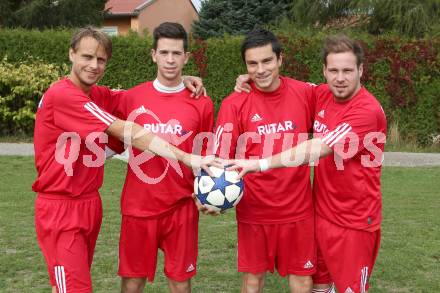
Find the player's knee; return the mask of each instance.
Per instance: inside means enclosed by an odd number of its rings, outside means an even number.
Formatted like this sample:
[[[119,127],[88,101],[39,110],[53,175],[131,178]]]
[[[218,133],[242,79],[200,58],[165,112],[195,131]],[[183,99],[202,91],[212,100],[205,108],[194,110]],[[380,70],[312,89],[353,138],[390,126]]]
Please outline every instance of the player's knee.
[[[139,278],[122,278],[121,285],[121,293],[142,293],[143,289],[145,285],[145,279]]]
[[[191,285],[190,280],[188,280],[181,282],[169,279],[168,280],[170,291],[172,293],[187,293],[191,292]]]
[[[290,291],[293,293],[308,293],[312,291],[313,285],[313,281],[311,277],[312,276],[302,276],[290,275],[289,278],[289,283]]]
[[[264,286],[264,273],[260,274],[255,274],[245,273],[243,276],[243,284],[242,293],[257,293],[262,292],[262,290]]]

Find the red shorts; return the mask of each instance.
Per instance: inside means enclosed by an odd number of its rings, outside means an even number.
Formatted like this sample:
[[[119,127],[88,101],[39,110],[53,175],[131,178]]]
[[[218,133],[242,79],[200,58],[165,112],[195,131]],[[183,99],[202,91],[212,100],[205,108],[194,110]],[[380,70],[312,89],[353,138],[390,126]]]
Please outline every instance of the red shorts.
[[[189,201],[172,212],[160,218],[145,218],[129,216],[122,216],[121,232],[119,247],[119,269],[118,273],[121,277],[132,278],[147,278],[151,283],[154,279],[157,262],[157,253],[159,247],[164,253],[164,273],[170,279],[181,282],[191,278],[196,274],[196,267],[198,247],[198,225],[199,213],[193,201]]]
[[[380,246],[380,230],[372,232],[341,227],[330,222],[321,217],[316,216],[316,228],[318,251],[317,273],[313,277],[315,284],[324,284],[334,282],[338,292],[344,292],[363,293],[368,291],[368,282],[371,275]]]
[[[92,292],[92,288],[90,270],[93,258],[95,246],[102,220],[102,206],[98,191],[87,196],[82,196],[81,199],[63,199],[62,195],[54,199],[38,195],[35,204],[35,225],[38,242],[46,262],[52,286],[56,286],[59,293]]]
[[[238,222],[238,271],[251,273],[255,274],[269,271],[273,273],[275,268],[281,276],[292,275],[308,276],[314,274],[316,270],[316,251],[314,231],[314,217],[307,219],[291,223],[279,224],[251,224]]]

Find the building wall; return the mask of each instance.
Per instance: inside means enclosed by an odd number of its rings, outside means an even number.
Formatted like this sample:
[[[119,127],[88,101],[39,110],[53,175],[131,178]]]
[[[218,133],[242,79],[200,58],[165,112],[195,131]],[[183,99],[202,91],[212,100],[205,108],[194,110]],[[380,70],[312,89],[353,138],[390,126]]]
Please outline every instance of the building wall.
[[[119,18],[105,19],[104,22],[103,27],[111,26],[109,27],[116,26],[118,27],[118,35],[123,35],[127,34],[130,28],[132,28],[134,30],[132,27],[132,19],[131,21],[130,17],[125,17],[123,18]]]
[[[156,0],[151,4],[143,9],[140,13],[138,17],[139,24],[139,28],[138,32],[143,33],[146,29],[150,35],[151,35],[155,27],[156,27],[161,23],[166,21],[177,22],[182,24],[187,32],[191,32],[191,24],[196,20],[198,20],[198,15],[196,11],[190,2],[190,0]]]
[[[134,15],[131,19],[131,29],[134,31],[138,32],[140,31],[139,28],[139,20],[137,16],[135,18]]]

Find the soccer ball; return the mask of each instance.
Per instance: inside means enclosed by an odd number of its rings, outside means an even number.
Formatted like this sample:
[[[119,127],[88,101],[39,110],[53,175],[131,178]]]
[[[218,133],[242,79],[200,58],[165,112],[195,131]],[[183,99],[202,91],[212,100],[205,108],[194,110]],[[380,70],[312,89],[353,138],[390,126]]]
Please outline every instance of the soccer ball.
[[[206,171],[202,170],[200,174],[195,178],[194,185],[194,192],[199,202],[206,207],[216,211],[222,211],[236,206],[242,197],[244,188],[244,183],[242,179],[238,180],[236,178],[238,174],[236,171],[228,171],[211,166],[210,169],[214,176],[212,177],[208,175]]]

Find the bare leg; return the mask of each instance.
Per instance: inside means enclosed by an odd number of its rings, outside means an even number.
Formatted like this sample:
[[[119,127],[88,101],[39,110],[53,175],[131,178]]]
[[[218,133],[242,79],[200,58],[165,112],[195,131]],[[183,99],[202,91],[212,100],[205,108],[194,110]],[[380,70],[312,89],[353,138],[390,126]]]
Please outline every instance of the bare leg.
[[[291,293],[308,293],[312,292],[313,285],[313,281],[311,276],[307,276],[289,275],[288,278],[290,290]]]
[[[190,293],[191,291],[191,280],[189,279],[185,281],[181,282],[176,281],[174,280],[168,279],[168,285],[171,293]]]
[[[244,273],[243,276],[242,288],[241,293],[259,293],[263,292],[264,285],[265,281],[265,273],[256,274],[248,273]]]
[[[121,293],[142,293],[143,290],[145,286],[146,280],[145,278],[122,278],[121,285]]]

